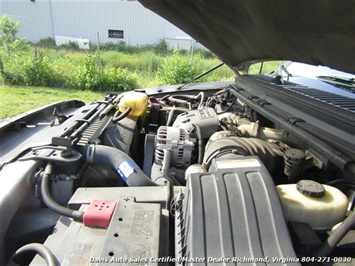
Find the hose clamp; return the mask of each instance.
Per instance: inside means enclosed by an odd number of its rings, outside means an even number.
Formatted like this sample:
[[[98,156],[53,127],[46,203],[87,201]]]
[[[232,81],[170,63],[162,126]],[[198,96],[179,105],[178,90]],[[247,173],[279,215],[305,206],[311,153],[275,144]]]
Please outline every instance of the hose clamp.
[[[92,144],[88,146],[87,150],[86,159],[88,163],[94,163],[94,157],[96,145]]]

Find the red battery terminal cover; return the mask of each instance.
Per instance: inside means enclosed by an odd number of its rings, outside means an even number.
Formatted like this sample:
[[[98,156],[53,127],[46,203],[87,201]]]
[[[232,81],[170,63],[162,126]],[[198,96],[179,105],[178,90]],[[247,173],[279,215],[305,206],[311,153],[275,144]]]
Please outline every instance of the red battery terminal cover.
[[[83,217],[83,222],[85,226],[102,227],[106,228],[109,226],[111,218],[115,209],[116,203],[115,201],[99,200],[93,200],[86,211]]]

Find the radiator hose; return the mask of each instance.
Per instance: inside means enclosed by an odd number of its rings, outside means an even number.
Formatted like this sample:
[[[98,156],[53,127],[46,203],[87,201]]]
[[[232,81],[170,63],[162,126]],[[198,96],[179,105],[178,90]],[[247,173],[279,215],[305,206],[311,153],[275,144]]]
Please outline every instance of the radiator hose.
[[[107,146],[101,145],[88,145],[86,152],[86,158],[88,163],[100,163],[106,165],[110,167],[119,174],[122,179],[126,182],[128,186],[157,186],[157,184],[153,182],[127,154],[115,148]]]

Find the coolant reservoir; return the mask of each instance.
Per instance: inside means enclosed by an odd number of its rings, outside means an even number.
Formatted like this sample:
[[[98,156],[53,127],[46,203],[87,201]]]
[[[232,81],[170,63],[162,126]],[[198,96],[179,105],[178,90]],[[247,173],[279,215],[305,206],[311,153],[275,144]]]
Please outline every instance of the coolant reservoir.
[[[278,185],[276,188],[282,204],[285,217],[287,221],[307,223],[315,230],[324,230],[332,228],[336,224],[340,222],[344,219],[348,205],[348,199],[341,191],[334,187],[326,185],[322,185],[314,181],[308,180],[301,180],[296,184]]]
[[[129,107],[133,108],[129,115],[138,117],[139,116],[143,116],[146,114],[148,102],[148,96],[144,93],[131,91],[126,93],[125,93],[123,97],[120,100],[119,104],[118,104],[120,112],[123,112]]]

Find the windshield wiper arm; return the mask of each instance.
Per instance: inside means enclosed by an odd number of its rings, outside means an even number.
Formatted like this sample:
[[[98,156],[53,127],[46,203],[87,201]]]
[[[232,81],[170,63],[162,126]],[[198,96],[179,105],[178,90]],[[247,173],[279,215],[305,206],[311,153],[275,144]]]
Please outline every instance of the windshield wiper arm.
[[[336,76],[317,76],[317,78],[325,81],[334,82],[344,83],[348,85],[353,86],[355,87],[355,79],[353,78],[348,78]]]
[[[325,82],[335,86],[339,88],[340,89],[353,93],[355,93],[355,79],[353,78],[348,78],[336,76],[317,76],[318,79]]]

